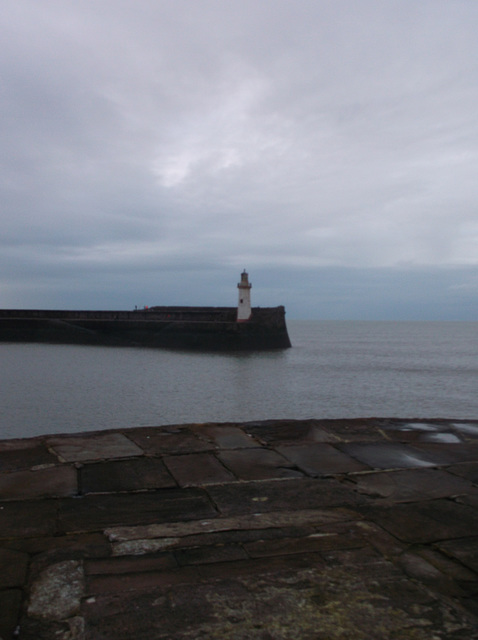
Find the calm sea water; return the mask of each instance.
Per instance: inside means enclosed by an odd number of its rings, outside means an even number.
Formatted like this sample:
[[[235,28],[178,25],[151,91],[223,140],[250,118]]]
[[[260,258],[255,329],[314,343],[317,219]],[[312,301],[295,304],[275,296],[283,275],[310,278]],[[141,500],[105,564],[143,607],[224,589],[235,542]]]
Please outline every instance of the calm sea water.
[[[478,323],[342,322],[289,321],[288,326],[293,348],[280,352],[219,354],[124,348],[27,344],[0,344],[0,438],[26,437],[39,434],[151,425],[212,421],[245,421],[278,418],[333,418],[379,416],[384,417],[478,419]]]

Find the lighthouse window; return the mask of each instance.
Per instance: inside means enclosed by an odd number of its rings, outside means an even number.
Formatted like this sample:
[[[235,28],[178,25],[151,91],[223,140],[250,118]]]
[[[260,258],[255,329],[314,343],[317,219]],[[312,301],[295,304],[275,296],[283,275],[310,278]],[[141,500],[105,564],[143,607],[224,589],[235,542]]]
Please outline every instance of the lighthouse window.
[[[240,303],[243,303],[243,299],[240,299]]]

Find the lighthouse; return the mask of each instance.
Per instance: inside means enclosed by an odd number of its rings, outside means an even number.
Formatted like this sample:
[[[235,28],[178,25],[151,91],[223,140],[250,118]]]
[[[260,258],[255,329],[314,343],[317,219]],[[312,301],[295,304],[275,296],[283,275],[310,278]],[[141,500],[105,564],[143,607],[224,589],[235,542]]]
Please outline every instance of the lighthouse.
[[[251,296],[250,291],[252,286],[248,280],[248,273],[244,270],[241,274],[241,280],[237,286],[239,291],[239,295],[237,317],[237,322],[243,322],[249,320],[251,316]]]

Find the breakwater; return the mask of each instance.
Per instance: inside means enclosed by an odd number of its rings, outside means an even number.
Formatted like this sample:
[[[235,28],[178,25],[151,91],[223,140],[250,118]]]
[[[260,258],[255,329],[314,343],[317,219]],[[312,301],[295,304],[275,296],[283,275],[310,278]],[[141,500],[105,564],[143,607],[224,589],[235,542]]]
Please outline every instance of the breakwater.
[[[251,318],[245,322],[236,322],[237,309],[230,307],[176,307],[160,306],[143,310],[127,311],[25,310],[6,309],[0,310],[0,342],[36,342],[45,343],[159,347],[214,350],[262,350],[287,348],[291,346],[285,320],[285,310],[283,306],[268,308],[253,308]]]

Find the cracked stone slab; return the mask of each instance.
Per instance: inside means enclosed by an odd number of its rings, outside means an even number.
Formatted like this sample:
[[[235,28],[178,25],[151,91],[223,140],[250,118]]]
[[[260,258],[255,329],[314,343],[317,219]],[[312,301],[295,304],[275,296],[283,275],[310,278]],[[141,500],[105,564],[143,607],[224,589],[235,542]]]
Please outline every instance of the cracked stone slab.
[[[311,444],[296,446],[282,446],[276,448],[288,460],[309,475],[315,476],[357,472],[371,469],[368,465],[358,461],[327,443]]]
[[[121,433],[106,433],[108,434],[72,436],[48,438],[48,445],[59,455],[62,460],[69,462],[78,462],[139,456],[143,455],[143,450]]]
[[[457,559],[467,567],[478,573],[478,536],[473,536],[465,539],[451,540],[438,543],[437,547],[448,555]]]
[[[458,476],[465,478],[469,480],[475,484],[478,484],[478,462],[465,462],[456,464],[447,468],[447,471]]]
[[[260,480],[274,478],[282,478],[301,477],[304,475],[298,470],[293,468],[293,463],[275,451],[263,448],[257,449],[239,449],[220,452],[217,455],[224,465],[228,468],[239,478],[243,480]]]
[[[74,495],[78,493],[77,471],[74,467],[67,465],[63,465],[59,467],[50,467],[33,471],[19,471],[6,474],[0,474],[0,500],[21,500],[48,497],[62,497]]]

